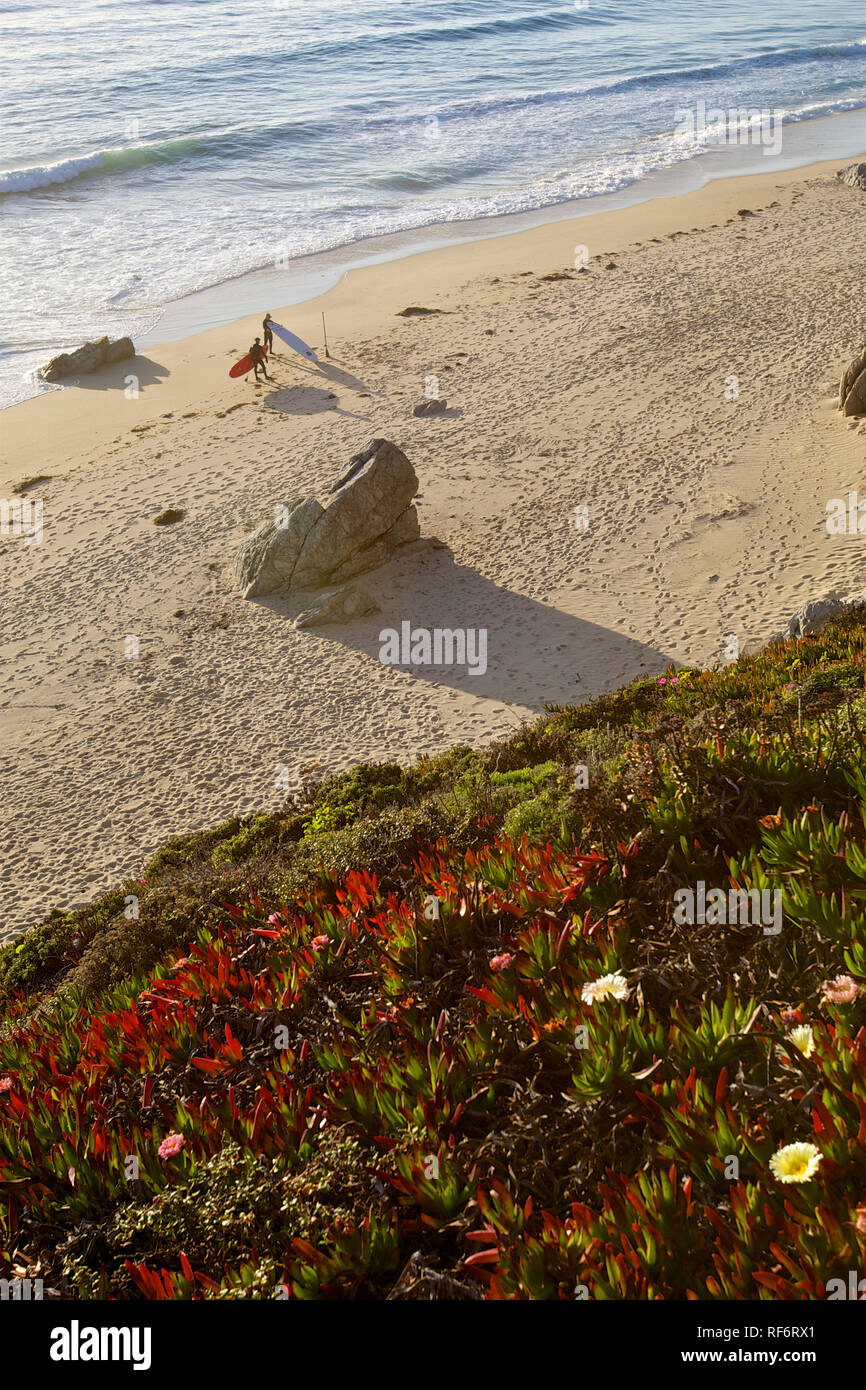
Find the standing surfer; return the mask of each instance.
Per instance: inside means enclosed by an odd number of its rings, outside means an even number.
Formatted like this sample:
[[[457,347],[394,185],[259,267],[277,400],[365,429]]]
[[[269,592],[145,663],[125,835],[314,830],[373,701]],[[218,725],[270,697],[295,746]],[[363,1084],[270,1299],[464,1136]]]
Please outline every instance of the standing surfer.
[[[272,321],[269,312],[267,312],[263,321],[264,347],[266,353],[273,354],[273,334],[270,325]]]
[[[266,380],[272,379],[267,373],[265,365],[265,352],[262,346],[260,338],[256,337],[254,344],[249,348],[249,355],[252,360],[253,364],[256,382],[259,378],[259,370],[260,366]]]

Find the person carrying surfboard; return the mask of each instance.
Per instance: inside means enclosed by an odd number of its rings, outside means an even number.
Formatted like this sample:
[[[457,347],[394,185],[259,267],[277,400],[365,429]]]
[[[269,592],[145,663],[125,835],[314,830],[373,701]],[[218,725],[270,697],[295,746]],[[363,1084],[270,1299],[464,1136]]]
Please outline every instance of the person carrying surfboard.
[[[255,374],[255,379],[259,380],[259,370],[260,366],[266,380],[272,379],[267,373],[265,365],[265,351],[262,346],[260,338],[256,337],[254,343],[249,350],[249,355],[252,360]]]
[[[266,353],[273,355],[273,334],[270,325],[272,321],[269,312],[267,312],[263,321],[264,347]]]

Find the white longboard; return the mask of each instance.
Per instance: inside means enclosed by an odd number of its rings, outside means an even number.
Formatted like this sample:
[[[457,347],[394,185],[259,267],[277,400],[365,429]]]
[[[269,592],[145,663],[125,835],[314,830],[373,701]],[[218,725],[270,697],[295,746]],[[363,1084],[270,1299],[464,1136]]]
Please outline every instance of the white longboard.
[[[281,325],[270,319],[269,326],[275,335],[301,355],[313,362],[318,362],[318,357],[315,351],[297,336]]]

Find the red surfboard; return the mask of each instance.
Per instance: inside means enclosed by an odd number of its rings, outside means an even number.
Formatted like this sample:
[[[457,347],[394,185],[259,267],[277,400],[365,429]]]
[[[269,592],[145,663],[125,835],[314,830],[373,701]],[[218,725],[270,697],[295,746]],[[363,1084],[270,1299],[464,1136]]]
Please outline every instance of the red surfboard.
[[[250,354],[247,354],[234,365],[229,372],[230,377],[235,378],[246,375],[253,369],[254,363]],[[262,352],[263,360],[267,358],[267,352],[262,348]]]

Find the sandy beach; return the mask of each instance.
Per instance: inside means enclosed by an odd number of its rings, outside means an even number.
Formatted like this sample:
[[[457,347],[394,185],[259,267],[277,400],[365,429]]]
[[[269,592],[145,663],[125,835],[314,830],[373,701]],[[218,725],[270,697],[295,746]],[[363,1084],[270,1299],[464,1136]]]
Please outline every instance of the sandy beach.
[[[828,535],[826,504],[863,480],[866,423],[837,413],[838,379],[863,338],[866,195],[835,178],[840,162],[717,181],[700,191],[351,272],[325,296],[282,312],[276,303],[240,323],[146,351],[132,361],[7,410],[0,418],[0,497],[32,476],[48,478],[27,493],[43,500],[44,540],[0,536],[0,703],[5,755],[0,799],[0,941],[36,923],[54,908],[86,901],[136,871],[170,837],[275,806],[286,797],[276,769],[286,767],[293,788],[306,768],[330,773],[360,761],[410,760],[460,742],[477,746],[533,718],[546,703],[583,700],[668,664],[723,661],[731,635],[746,649],[775,633],[803,601],[865,586],[861,537]],[[364,580],[381,611],[344,627],[296,631],[279,599],[244,601],[232,585],[232,555],[275,504],[324,494],[352,455],[378,435],[397,443],[416,468],[422,534],[442,546],[414,547]],[[379,630],[413,625],[487,628],[488,663],[485,675],[383,666]],[[272,365],[273,384],[228,380],[228,365],[248,347],[267,309],[322,352],[321,313],[326,312],[331,356],[315,368],[285,349]],[[441,418],[413,419],[412,408],[435,373],[449,408]],[[166,508],[186,513],[177,525],[154,526]],[[123,388],[132,372],[139,384],[137,399]],[[126,659],[130,636],[138,638],[138,659]],[[438,312],[401,317],[412,305]]]

